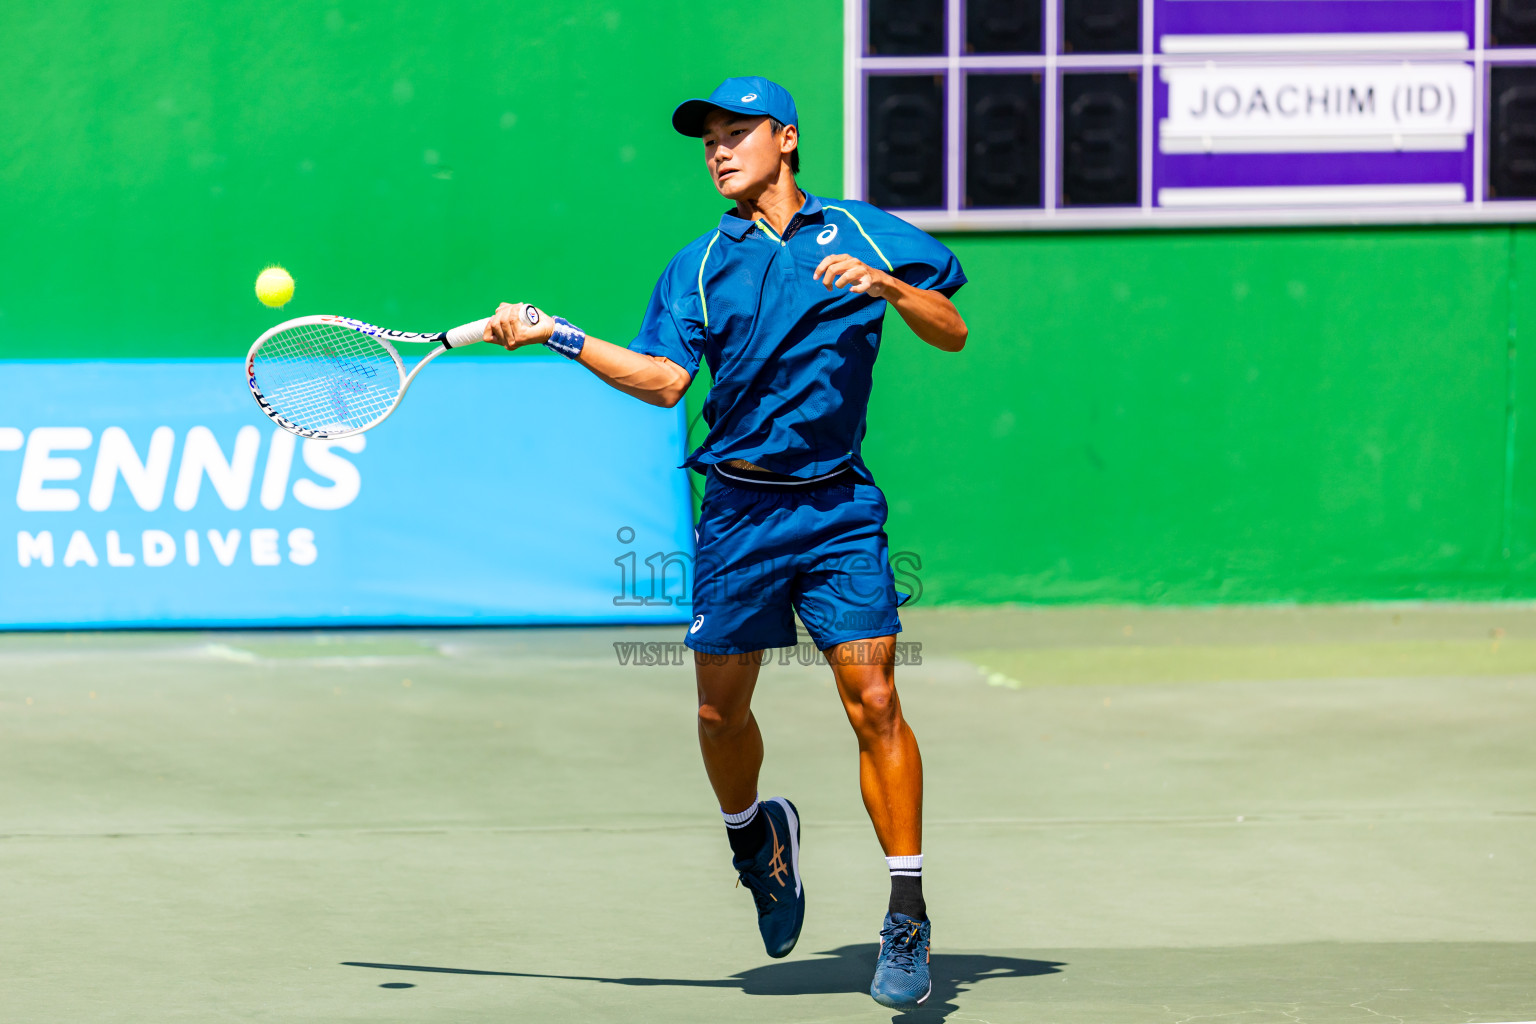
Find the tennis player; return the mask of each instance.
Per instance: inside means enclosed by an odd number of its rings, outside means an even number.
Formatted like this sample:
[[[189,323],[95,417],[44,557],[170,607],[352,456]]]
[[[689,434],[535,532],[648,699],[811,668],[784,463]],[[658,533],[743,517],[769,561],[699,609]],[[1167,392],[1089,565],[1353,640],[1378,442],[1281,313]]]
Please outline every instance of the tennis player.
[[[739,879],[753,894],[768,955],[785,957],[796,944],[804,918],[805,890],[799,871],[801,824],[795,804],[782,797],[760,800],[757,789],[764,744],[750,705],[764,650],[796,644],[794,612],[827,659],[858,743],[861,794],[886,858],[892,887],[870,994],[889,1008],[911,1008],[928,998],[930,926],[922,891],[922,768],[918,745],[903,716],[894,681],[895,636],[901,629],[885,531],[887,505],[859,453],[886,308],[894,308],[919,338],[943,352],[959,351],[968,332],[950,297],[966,280],[954,255],[930,236],[867,203],[818,198],[798,189],[798,117],[791,94],[766,78],[730,78],[706,98],[682,102],[671,118],[677,132],[700,139],[711,182],[731,206],[714,226],[674,256],[654,290],[637,338],[626,348],[602,341],[532,306],[502,303],[485,337],[510,349],[540,342],[577,361],[613,387],[654,405],[670,407],[680,401],[704,359],[713,380],[703,411],[710,433],[684,464],[708,477],[698,529],[693,620],[684,640],[695,653],[699,740],[707,773],[721,807]]]

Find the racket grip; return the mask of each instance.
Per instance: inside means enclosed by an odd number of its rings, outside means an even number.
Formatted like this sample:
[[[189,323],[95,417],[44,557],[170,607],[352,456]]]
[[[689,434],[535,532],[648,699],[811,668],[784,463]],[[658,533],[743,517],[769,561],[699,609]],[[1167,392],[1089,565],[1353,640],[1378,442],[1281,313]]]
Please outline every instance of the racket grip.
[[[491,318],[486,318],[454,328],[447,332],[446,339],[447,348],[457,348],[484,341],[484,331]]]

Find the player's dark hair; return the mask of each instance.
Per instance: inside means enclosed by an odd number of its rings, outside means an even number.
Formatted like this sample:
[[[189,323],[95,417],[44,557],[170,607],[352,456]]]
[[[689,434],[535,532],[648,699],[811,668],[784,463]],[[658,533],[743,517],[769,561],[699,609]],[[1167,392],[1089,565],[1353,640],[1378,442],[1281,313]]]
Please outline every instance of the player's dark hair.
[[[792,173],[798,175],[800,170],[799,151],[798,140],[796,148],[789,154],[790,168]],[[776,135],[784,130],[786,126],[776,119],[769,117],[771,132]]]

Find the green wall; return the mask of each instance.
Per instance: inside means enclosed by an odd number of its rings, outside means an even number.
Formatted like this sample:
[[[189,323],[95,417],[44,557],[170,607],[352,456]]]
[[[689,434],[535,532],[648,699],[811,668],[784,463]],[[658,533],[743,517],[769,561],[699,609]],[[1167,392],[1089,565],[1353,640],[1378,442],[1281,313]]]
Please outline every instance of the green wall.
[[[157,0],[61,0],[55,5],[9,5],[0,11],[0,94],[8,100],[0,159],[0,220],[8,237],[0,265],[0,356],[53,355],[240,353],[274,317],[251,297],[255,275],[266,262],[283,262],[299,284],[292,310],[343,312],[408,328],[472,319],[500,300],[526,298],[572,314],[598,335],[628,338],[665,260],[717,218],[721,203],[704,176],[701,149],[668,126],[672,106],[742,66],[742,14],[698,4],[560,2],[540,5],[472,0],[430,3],[272,1],[259,4]],[[809,188],[835,189],[840,176],[840,69],[793,47],[753,48],[752,66],[783,79],[804,100]],[[841,16],[824,3],[790,0],[781,10],[835,32]]]
[[[1531,231],[1492,228],[971,237],[954,242],[977,287],[962,294],[975,342],[959,359],[942,359],[893,340],[881,365],[871,457],[894,499],[897,538],[924,554],[933,596],[948,600],[1123,600],[1180,602],[1530,596],[1536,588],[1530,531],[1536,488],[1520,411],[1536,397],[1528,366],[1515,358],[1523,331],[1536,337],[1536,249]]]
[[[0,151],[0,358],[237,355],[276,316],[255,303],[250,286],[264,263],[283,262],[299,282],[292,311],[337,311],[405,328],[432,328],[486,314],[496,301],[527,299],[574,317],[597,336],[627,340],[664,261],[719,214],[695,147],[667,127],[670,106],[733,73],[762,73],[788,84],[801,104],[807,188],[840,191],[841,5],[791,0],[774,7],[785,36],[771,35],[756,7],[582,1],[546,5],[274,2],[255,6],[143,0],[0,11],[8,58],[0,67],[8,139]],[[921,556],[925,601],[1206,601],[1536,597],[1536,467],[1525,408],[1536,398],[1531,359],[1516,356],[1536,328],[1536,235],[1521,227],[950,236],[973,282],[958,297],[973,331],[969,349],[954,357],[923,347],[893,317],[878,374],[866,455],[891,497],[893,546]]]

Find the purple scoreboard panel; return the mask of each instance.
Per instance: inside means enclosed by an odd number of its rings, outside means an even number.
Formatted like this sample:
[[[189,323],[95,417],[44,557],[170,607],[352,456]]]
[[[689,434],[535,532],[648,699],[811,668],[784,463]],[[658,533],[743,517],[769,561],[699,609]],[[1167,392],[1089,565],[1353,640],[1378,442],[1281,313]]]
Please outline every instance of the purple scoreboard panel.
[[[999,230],[1312,223],[1392,223],[1536,220],[1536,0],[847,0],[845,11],[845,190],[930,229]]]

